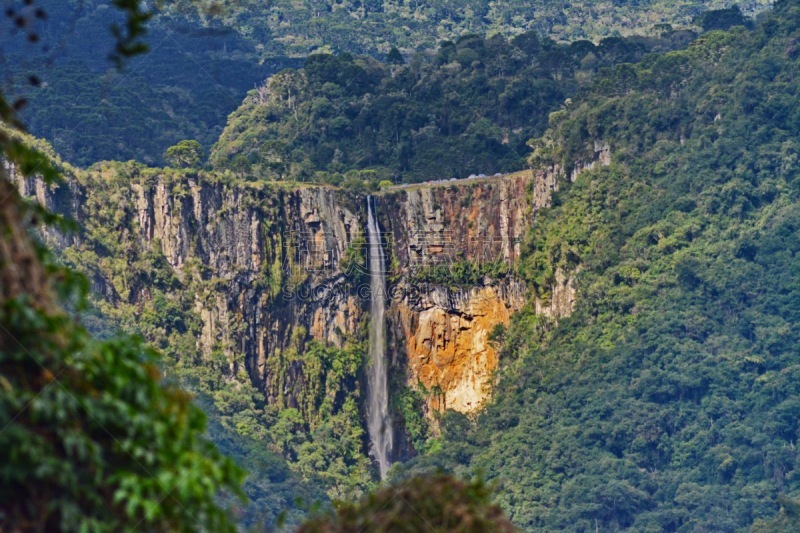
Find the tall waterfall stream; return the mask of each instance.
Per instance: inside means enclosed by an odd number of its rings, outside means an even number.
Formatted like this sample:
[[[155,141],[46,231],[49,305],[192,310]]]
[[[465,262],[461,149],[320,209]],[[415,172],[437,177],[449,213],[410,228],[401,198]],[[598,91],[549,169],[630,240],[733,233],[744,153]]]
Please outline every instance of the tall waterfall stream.
[[[393,445],[393,432],[389,411],[388,366],[386,359],[385,310],[386,296],[386,265],[376,213],[376,204],[373,197],[367,197],[368,219],[368,262],[370,285],[370,316],[369,349],[370,362],[368,370],[368,429],[371,440],[371,452],[379,466],[381,478],[383,480],[390,465],[390,456]]]

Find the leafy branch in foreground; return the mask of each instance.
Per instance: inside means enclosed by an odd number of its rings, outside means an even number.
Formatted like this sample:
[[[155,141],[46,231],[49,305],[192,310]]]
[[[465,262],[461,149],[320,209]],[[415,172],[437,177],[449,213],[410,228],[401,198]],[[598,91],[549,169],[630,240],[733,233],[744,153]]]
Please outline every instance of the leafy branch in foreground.
[[[12,185],[4,177],[0,182],[0,397],[0,530],[42,531],[47,530],[113,531],[141,527],[159,531],[235,531],[230,517],[215,501],[223,487],[242,497],[240,485],[245,474],[203,437],[206,417],[186,393],[160,383],[156,353],[134,338],[121,337],[100,343],[58,306],[60,301],[84,302],[85,284],[81,277],[47,263],[45,251],[33,243],[25,226],[30,213]]]
[[[158,531],[235,531],[228,513],[215,500],[223,488],[244,499],[240,486],[245,473],[204,438],[205,416],[188,394],[160,382],[156,353],[136,338],[120,337],[100,343],[60,307],[63,302],[79,308],[86,299],[85,279],[50,263],[45,250],[29,236],[30,215],[41,211],[24,203],[2,168],[0,180],[0,413],[0,529],[20,531],[116,531],[120,529],[143,528]],[[17,113],[25,102],[10,102],[0,93],[0,150],[5,163],[24,176],[37,176],[47,184],[60,180],[59,172],[46,155],[28,146],[17,132],[24,130]],[[127,15],[125,29],[112,28],[118,43],[113,57],[120,67],[123,59],[145,51],[143,26],[150,16],[137,1],[116,0],[112,3]]]

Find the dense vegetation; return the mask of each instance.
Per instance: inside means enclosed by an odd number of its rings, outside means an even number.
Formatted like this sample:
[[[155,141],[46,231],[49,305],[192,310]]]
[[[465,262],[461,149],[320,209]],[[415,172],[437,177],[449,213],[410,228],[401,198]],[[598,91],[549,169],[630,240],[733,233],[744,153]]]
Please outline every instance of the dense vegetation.
[[[620,65],[598,80],[584,98],[552,117],[550,134],[535,142],[534,165],[557,162],[570,168],[597,139],[611,144],[614,164],[585,174],[555,198],[553,207],[536,218],[522,271],[543,296],[558,267],[572,274],[580,285],[576,313],[554,327],[527,310],[518,315],[505,336],[504,367],[494,401],[474,423],[451,413],[442,423],[445,439],[442,449],[416,461],[410,471],[440,467],[459,473],[481,471],[498,483],[500,499],[516,524],[530,530],[741,531],[755,522],[758,531],[797,530],[798,479],[798,346],[800,251],[798,204],[800,200],[800,122],[796,97],[798,90],[800,7],[797,2],[785,0],[751,32],[741,28],[705,34],[687,50],[651,57],[637,65]]]
[[[74,164],[84,166],[102,160],[136,160],[149,164],[163,164],[162,155],[169,146],[186,139],[196,139],[207,149],[218,139],[228,114],[240,104],[246,93],[266,77],[285,67],[300,65],[300,61],[275,56],[261,61],[253,43],[232,31],[214,30],[180,19],[159,19],[148,25],[149,53],[129,60],[122,72],[112,68],[104,52],[113,50],[114,42],[108,27],[119,20],[118,12],[110,9],[106,1],[40,0],[37,4],[48,16],[34,21],[38,39],[33,43],[17,38],[10,28],[0,25],[0,46],[6,91],[28,100],[20,115],[30,132],[49,141],[63,158]],[[25,12],[24,2],[9,2],[21,13]],[[34,75],[39,81],[33,86],[27,82]],[[4,25],[13,25],[13,20],[5,19]]]
[[[255,179],[282,179],[346,183],[342,176],[372,180],[419,181],[523,169],[529,149],[525,142],[545,130],[549,114],[591,81],[601,69],[614,64],[639,61],[648,51],[685,47],[694,37],[693,32],[666,32],[658,38],[605,39],[597,46],[586,40],[563,46],[528,32],[509,41],[499,35],[487,40],[473,35],[442,44],[434,55],[416,54],[406,65],[398,55],[387,63],[348,54],[314,54],[306,60],[303,70],[285,70],[249,94],[242,107],[230,117],[227,127],[211,155],[211,163]]]
[[[62,157],[74,164],[87,165],[102,160],[135,160],[149,164],[162,164],[164,149],[184,139],[196,139],[207,149],[218,139],[228,114],[237,108],[246,92],[283,67],[298,67],[309,53],[327,51],[359,53],[383,58],[396,46],[409,56],[419,49],[434,52],[442,41],[456,40],[468,34],[515,36],[528,30],[557,39],[589,39],[599,42],[602,38],[637,33],[659,36],[670,24],[686,28],[703,9],[726,5],[722,0],[621,2],[576,1],[565,8],[562,2],[519,2],[501,7],[485,0],[390,2],[376,1],[240,2],[230,3],[184,0],[159,4],[162,9],[148,25],[150,53],[131,61],[124,72],[111,71],[102,51],[114,49],[108,26],[121,21],[105,0],[38,0],[49,16],[36,22],[39,40],[31,44],[8,36],[15,34],[13,19],[1,19],[0,44],[6,91],[25,97],[28,103],[23,115],[30,132],[51,142]],[[748,15],[768,5],[767,0],[751,0],[742,4]],[[559,95],[546,93],[534,100],[535,105]],[[32,74],[41,81],[35,88],[25,84]],[[15,0],[9,5],[22,12],[27,3]],[[511,93],[519,93],[525,85],[517,82]],[[532,135],[528,129],[513,142]],[[508,66],[520,71],[519,63]]]
[[[298,529],[298,533],[348,532],[355,531],[368,533],[397,532],[431,533],[448,532],[495,533],[510,533],[516,530],[499,507],[491,502],[490,491],[482,481],[464,482],[442,474],[426,478],[415,478],[378,491],[356,503],[344,503],[337,510],[335,515],[328,515],[310,520]]]
[[[502,261],[482,262],[457,261],[449,264],[433,265],[420,268],[414,271],[410,277],[410,281],[415,284],[426,283],[457,289],[463,287],[471,287],[481,285],[485,277],[496,280],[502,278],[511,273],[512,269],[510,265]]]
[[[715,0],[620,0],[613,1],[589,0],[566,2],[558,0],[528,0],[509,2],[495,2],[488,0],[276,0],[266,4],[257,0],[243,0],[233,3],[219,3],[217,23],[234,28],[257,41],[268,55],[304,56],[315,50],[369,54],[386,54],[395,46],[405,53],[436,48],[441,41],[452,40],[467,34],[502,35],[512,37],[526,31],[534,31],[561,41],[588,39],[596,41],[609,36],[644,34],[661,24],[688,26],[701,11],[728,7],[730,2]],[[172,13],[197,18],[197,8],[188,0],[173,3]],[[752,14],[771,4],[769,0],[746,0],[739,3],[747,14]]]

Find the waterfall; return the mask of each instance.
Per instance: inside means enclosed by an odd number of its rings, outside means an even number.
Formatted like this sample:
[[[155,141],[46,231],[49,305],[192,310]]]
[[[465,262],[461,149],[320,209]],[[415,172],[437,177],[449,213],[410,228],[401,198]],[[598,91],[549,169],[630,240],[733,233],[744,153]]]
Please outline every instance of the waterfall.
[[[368,372],[368,429],[371,440],[371,453],[378,463],[382,480],[390,465],[390,456],[393,444],[393,432],[389,413],[388,378],[388,367],[386,359],[385,314],[386,291],[385,274],[385,261],[375,209],[375,203],[373,197],[367,197],[368,219],[368,261],[370,285],[370,317],[369,350],[370,362]]]

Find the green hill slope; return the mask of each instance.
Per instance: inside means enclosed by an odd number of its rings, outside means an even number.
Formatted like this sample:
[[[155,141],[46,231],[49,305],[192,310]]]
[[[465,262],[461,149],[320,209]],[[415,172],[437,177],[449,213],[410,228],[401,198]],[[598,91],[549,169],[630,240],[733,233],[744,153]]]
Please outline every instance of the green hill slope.
[[[17,32],[6,28],[0,31],[4,90],[11,97],[24,97],[28,102],[20,115],[31,133],[48,140],[64,158],[74,164],[86,166],[101,160],[135,160],[149,164],[160,164],[165,150],[183,139],[198,139],[207,149],[218,139],[228,115],[238,107],[248,91],[268,76],[286,67],[302,65],[302,60],[274,57],[262,61],[254,43],[230,29],[208,28],[197,21],[161,17],[149,24],[149,53],[131,60],[123,72],[116,71],[106,57],[114,48],[114,40],[109,28],[119,17],[117,10],[110,9],[106,0],[87,1],[39,0],[35,4],[46,12],[46,18],[31,23],[39,39],[34,45]],[[31,74],[41,80],[39,87],[27,84]],[[20,1],[15,8],[25,12]]]
[[[249,94],[243,105],[230,116],[227,127],[210,155],[213,166],[233,169],[254,179],[286,179],[337,182],[343,174],[414,182],[523,169],[529,150],[527,140],[544,132],[549,114],[591,81],[601,69],[615,64],[638,61],[649,51],[685,47],[696,35],[689,31],[676,31],[655,38],[605,39],[597,46],[586,40],[563,46],[529,32],[510,41],[498,35],[487,40],[473,35],[443,44],[435,55],[417,54],[405,65],[397,55],[395,63],[383,63],[364,56],[317,54],[308,57],[302,70],[285,70]]]
[[[584,174],[557,197],[553,207],[538,218],[530,238],[524,272],[541,293],[558,265],[573,273],[579,286],[577,312],[554,327],[529,312],[519,315],[505,335],[504,367],[494,401],[474,424],[451,414],[443,419],[444,448],[414,462],[411,471],[439,466],[462,473],[480,471],[497,483],[501,501],[517,525],[535,531],[741,531],[778,513],[778,495],[791,498],[800,494],[796,447],[800,409],[800,329],[800,209],[800,110],[796,98],[800,83],[800,5],[782,0],[751,34],[742,29],[707,34],[685,51],[653,57],[639,65],[616,67],[570,110],[556,115],[548,138],[537,142],[536,163],[559,162],[571,167],[587,144],[599,139],[612,145],[613,165]],[[778,522],[760,526],[777,531]]]
[[[440,42],[473,33],[490,35],[498,33],[510,37],[530,30],[562,42],[587,38],[596,41],[609,36],[644,34],[660,23],[686,27],[701,11],[730,7],[730,2],[718,0],[587,0],[568,2],[557,0],[526,0],[510,2],[498,2],[487,0],[277,0],[266,4],[256,0],[246,0],[226,5],[219,10],[221,22],[258,41],[266,54],[304,56],[319,47],[333,51],[367,54],[387,54],[393,45],[405,52],[436,48]],[[770,5],[770,0],[748,0],[739,4],[747,14],[751,15]],[[184,1],[175,4],[174,13],[190,14],[197,13]]]
[[[164,149],[184,139],[196,139],[208,149],[219,137],[228,114],[235,110],[249,90],[283,67],[296,67],[313,51],[351,52],[383,58],[394,45],[411,55],[416,49],[434,51],[443,40],[455,40],[467,34],[515,36],[529,30],[557,40],[587,38],[597,41],[608,36],[640,34],[661,35],[663,23],[685,28],[702,11],[728,4],[720,0],[587,1],[567,3],[552,0],[499,3],[482,0],[364,1],[337,1],[212,2],[187,0],[160,3],[159,15],[150,23],[150,53],[132,61],[126,73],[111,72],[104,55],[114,46],[108,27],[119,18],[105,0],[37,0],[48,16],[33,25],[41,40],[33,45],[12,28],[0,33],[6,93],[29,100],[22,116],[33,134],[48,140],[69,162],[85,166],[98,161],[135,159],[146,164],[161,164]],[[768,0],[751,0],[743,4],[745,14],[753,14],[769,4]],[[43,82],[39,88],[25,86],[32,73]],[[12,2],[8,7],[24,11],[28,2]]]

